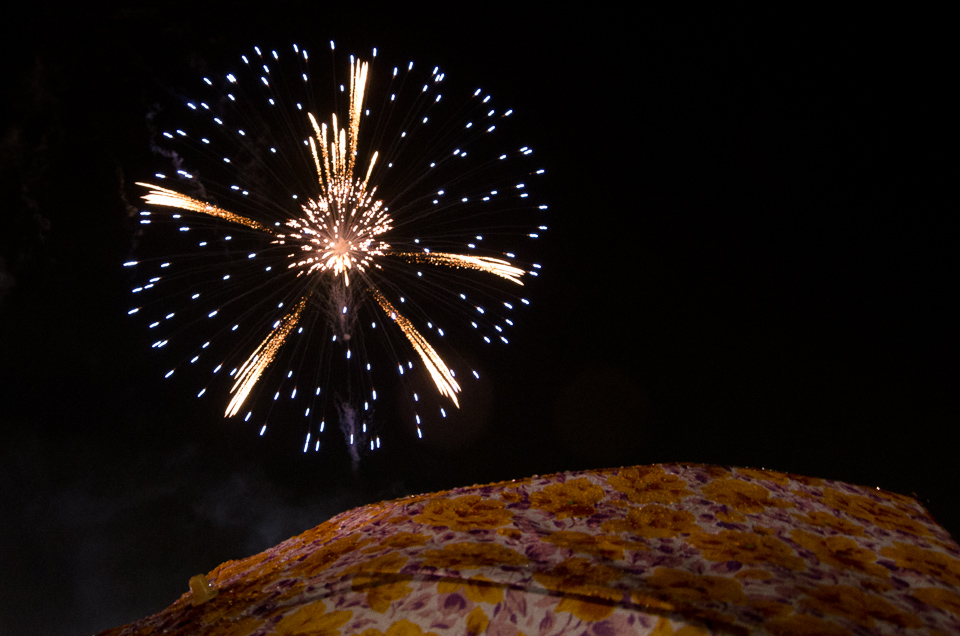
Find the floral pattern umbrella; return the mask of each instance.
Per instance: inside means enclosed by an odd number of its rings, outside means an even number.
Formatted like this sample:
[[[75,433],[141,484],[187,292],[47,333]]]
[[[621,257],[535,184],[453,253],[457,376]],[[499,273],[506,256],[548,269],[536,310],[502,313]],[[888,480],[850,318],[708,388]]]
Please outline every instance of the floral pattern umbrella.
[[[679,463],[559,474],[464,488],[363,506],[345,513],[253,557],[225,563],[190,582],[193,589],[160,613],[100,636],[195,635],[227,636],[308,635],[410,636],[455,634],[528,635],[596,634],[684,635],[717,634],[827,635],[880,634],[960,634],[960,548],[915,499],[881,490],[765,470]]]

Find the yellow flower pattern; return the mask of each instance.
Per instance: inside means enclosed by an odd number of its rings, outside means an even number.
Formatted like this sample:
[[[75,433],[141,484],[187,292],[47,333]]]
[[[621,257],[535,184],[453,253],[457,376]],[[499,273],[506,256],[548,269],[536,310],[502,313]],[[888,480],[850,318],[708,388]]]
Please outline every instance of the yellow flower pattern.
[[[663,568],[657,568],[653,575],[645,579],[658,596],[668,598],[674,604],[678,603],[690,605],[696,603],[706,601],[715,601],[733,603],[745,603],[747,598],[738,579],[727,577],[704,575],[698,575],[682,570]]]
[[[904,512],[901,508],[879,503],[865,496],[849,494],[832,488],[825,488],[823,494],[823,502],[830,506],[859,519],[889,530],[899,530],[916,535],[930,534],[925,524]]]
[[[775,636],[852,636],[852,632],[843,627],[812,615],[802,614],[795,614],[787,618],[770,620],[766,625],[767,629]]]
[[[376,545],[362,550],[365,553],[374,553],[389,549],[394,550],[401,550],[407,548],[425,545],[428,540],[427,536],[421,533],[405,532],[399,532]]]
[[[315,601],[309,604],[301,606],[295,611],[285,616],[273,628],[271,633],[277,636],[340,636],[339,628],[351,618],[353,612],[347,611],[341,611],[327,612],[324,603],[320,601]]]
[[[647,546],[638,542],[631,542],[616,534],[608,535],[569,531],[557,531],[544,538],[544,541],[576,552],[596,555],[606,559],[624,559],[624,550],[650,550]]]
[[[440,636],[434,632],[426,632],[418,625],[406,619],[401,619],[392,624],[384,631],[374,628],[367,629],[356,636]]]
[[[495,604],[503,602],[504,594],[502,587],[481,576],[470,579],[441,579],[437,586],[437,592],[441,594],[448,594],[463,591],[466,598],[476,603],[482,603]]]
[[[428,525],[448,527],[457,531],[467,531],[475,529],[493,529],[508,524],[513,514],[505,509],[505,504],[501,501],[486,499],[476,495],[467,495],[452,499],[440,498],[429,501],[421,514],[414,517],[414,521]]]
[[[312,577],[332,566],[344,556],[361,548],[372,540],[363,538],[358,534],[352,534],[340,539],[335,540],[324,546],[313,551],[305,558],[294,566],[291,571],[292,574],[304,577]]]
[[[792,570],[801,570],[804,566],[803,560],[795,554],[788,545],[776,537],[764,536],[749,532],[724,530],[716,534],[700,533],[692,535],[689,540],[691,544],[701,550],[703,557],[712,561],[733,561],[749,564],[769,564]]]
[[[390,606],[392,602],[405,596],[413,590],[408,583],[411,577],[396,574],[409,559],[394,553],[388,554],[365,561],[344,570],[343,574],[353,574],[351,589],[355,592],[365,593],[368,606],[374,611],[381,613],[385,612]]]
[[[534,579],[548,589],[567,593],[556,607],[557,612],[570,612],[581,620],[593,622],[607,617],[613,612],[616,602],[621,600],[624,593],[606,584],[620,577],[620,573],[616,569],[602,565],[593,565],[585,558],[572,558],[559,563],[551,571],[534,574]]]
[[[675,510],[654,503],[640,508],[631,508],[626,519],[605,521],[601,524],[601,528],[606,532],[628,533],[639,536],[652,538],[677,536],[683,533],[689,533],[697,530],[696,519],[691,512],[684,510]]]
[[[702,488],[701,492],[713,500],[731,507],[742,513],[756,513],[761,512],[768,506],[782,507],[789,507],[794,505],[778,499],[771,498],[768,490],[759,484],[746,482],[740,479],[723,479],[714,481]]]
[[[746,516],[734,510],[726,509],[716,512],[716,518],[722,522],[731,523],[743,523],[747,520]]]
[[[866,593],[856,587],[840,585],[824,585],[812,590],[807,590],[806,597],[801,600],[801,607],[814,609],[823,614],[835,614],[847,617],[858,624],[868,628],[873,627],[877,621],[884,621],[901,628],[910,627],[920,627],[924,624],[910,613],[898,610],[888,602],[873,594]]]
[[[489,620],[481,607],[476,607],[468,614],[465,621],[468,635],[473,636],[481,634],[485,632],[489,624]]]
[[[951,613],[960,618],[960,592],[953,591],[942,588],[937,588],[926,587],[922,588],[918,588],[911,593],[912,597],[924,604],[939,608]]]
[[[472,487],[384,502],[348,511],[261,554],[223,564],[205,576],[218,594],[194,607],[190,591],[160,613],[101,636],[151,636],[155,634],[223,636],[446,636],[452,634],[618,634],[696,636],[707,633],[848,636],[855,634],[960,634],[960,549],[914,499],[893,493],[763,469],[671,464],[561,474]]]
[[[900,567],[917,571],[921,573],[947,582],[955,586],[960,586],[960,559],[954,558],[941,552],[920,547],[900,542],[895,542],[894,546],[883,547],[880,554],[891,559]]]
[[[440,550],[429,550],[424,553],[424,565],[433,568],[446,568],[456,570],[474,569],[498,565],[520,565],[526,563],[527,559],[522,554],[496,543],[479,543],[461,542],[463,543],[447,544]]]
[[[763,469],[741,468],[737,468],[735,473],[739,476],[757,480],[768,480],[781,486],[785,486],[790,483],[790,479],[786,474]]]
[[[682,625],[678,628],[674,629],[669,620],[663,617],[659,617],[655,629],[651,632],[651,636],[709,636],[710,633],[705,628],[694,625]]]
[[[608,482],[614,489],[627,495],[632,502],[639,503],[671,503],[678,502],[692,494],[687,487],[687,482],[676,475],[667,474],[660,465],[650,467],[637,467],[622,469],[618,475],[609,478]]]
[[[564,483],[551,485],[531,494],[530,499],[531,507],[550,512],[558,519],[591,516],[595,511],[594,504],[604,497],[604,490],[586,479],[575,479]]]
[[[796,528],[791,532],[791,537],[795,543],[812,552],[822,562],[842,570],[855,570],[878,577],[889,577],[889,570],[874,563],[878,555],[867,549],[862,548],[851,538],[844,536],[837,536],[821,537]]]
[[[807,525],[824,527],[842,534],[854,536],[864,536],[864,530],[863,526],[840,518],[830,513],[821,511],[813,511],[803,515],[792,513],[799,521]]]

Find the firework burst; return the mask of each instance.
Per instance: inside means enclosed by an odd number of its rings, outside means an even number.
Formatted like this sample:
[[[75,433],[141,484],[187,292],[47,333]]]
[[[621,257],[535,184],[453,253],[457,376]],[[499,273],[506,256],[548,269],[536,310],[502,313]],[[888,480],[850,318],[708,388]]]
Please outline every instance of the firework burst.
[[[133,289],[140,304],[129,312],[151,316],[149,327],[163,334],[152,346],[163,349],[174,337],[195,350],[166,374],[170,378],[179,368],[210,365],[211,375],[200,396],[221,381],[229,397],[224,415],[257,420],[264,435],[268,416],[282,401],[302,412],[306,438],[303,450],[319,450],[326,419],[336,417],[355,458],[360,447],[379,448],[380,438],[370,431],[378,384],[387,383],[390,366],[402,381],[418,369],[431,379],[438,406],[416,391],[407,390],[420,436],[422,409],[459,407],[460,381],[444,339],[444,327],[474,331],[485,344],[506,343],[515,306],[529,302],[517,293],[540,266],[517,258],[543,230],[543,204],[532,201],[530,180],[544,172],[532,163],[530,147],[512,143],[506,130],[513,114],[479,89],[449,109],[441,89],[445,75],[437,68],[419,80],[412,64],[379,74],[370,63],[350,58],[348,80],[325,91],[316,89],[307,52],[295,46],[286,56],[257,49],[221,81],[205,78],[205,97],[185,100],[188,118],[162,132],[161,154],[173,160],[175,171],[138,184],[147,190],[140,223],[173,227],[193,245],[181,258],[129,261],[147,281]],[[395,363],[377,365],[370,337],[375,333]],[[337,358],[349,367],[333,369]]]

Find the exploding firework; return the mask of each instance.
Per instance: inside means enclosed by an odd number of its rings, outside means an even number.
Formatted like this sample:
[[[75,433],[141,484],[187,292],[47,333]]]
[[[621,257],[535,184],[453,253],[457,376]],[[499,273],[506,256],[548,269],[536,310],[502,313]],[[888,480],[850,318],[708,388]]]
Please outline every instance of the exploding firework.
[[[528,303],[522,287],[540,266],[518,258],[546,228],[531,181],[541,174],[529,147],[513,142],[509,129],[512,113],[479,88],[455,101],[441,92],[446,75],[437,68],[419,75],[413,63],[379,72],[375,64],[350,57],[347,81],[314,80],[308,52],[295,46],[286,55],[257,49],[222,79],[204,78],[203,95],[185,100],[185,118],[163,130],[158,150],[174,167],[141,184],[148,209],[140,212],[142,224],[172,228],[190,245],[179,258],[131,260],[143,282],[133,289],[139,305],[129,312],[148,316],[156,349],[194,350],[166,374],[169,378],[184,366],[210,375],[199,396],[224,390],[225,416],[256,422],[263,436],[268,418],[282,402],[286,413],[300,411],[305,433],[304,451],[318,450],[327,419],[336,418],[355,458],[359,447],[379,448],[380,441],[370,427],[379,387],[398,377],[411,403],[419,436],[424,410],[435,409],[444,416],[457,409],[464,378],[480,378],[444,341],[449,331],[473,331],[485,345],[507,344],[514,309]],[[409,378],[419,372],[430,379],[432,397],[410,387]]]

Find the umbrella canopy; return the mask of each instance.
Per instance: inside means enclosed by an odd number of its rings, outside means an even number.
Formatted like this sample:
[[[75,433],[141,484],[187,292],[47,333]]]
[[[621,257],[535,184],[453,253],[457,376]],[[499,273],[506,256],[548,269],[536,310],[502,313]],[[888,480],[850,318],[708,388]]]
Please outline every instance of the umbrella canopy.
[[[162,612],[100,636],[126,636],[156,634],[237,636],[314,635],[411,636],[429,634],[647,634],[692,636],[702,634],[842,635],[851,634],[960,634],[960,548],[915,499],[877,489],[765,470],[682,464],[662,464],[550,475],[410,497],[353,509],[255,556],[226,563],[191,581],[191,590]]]

